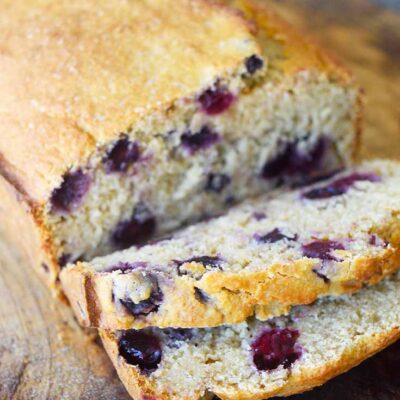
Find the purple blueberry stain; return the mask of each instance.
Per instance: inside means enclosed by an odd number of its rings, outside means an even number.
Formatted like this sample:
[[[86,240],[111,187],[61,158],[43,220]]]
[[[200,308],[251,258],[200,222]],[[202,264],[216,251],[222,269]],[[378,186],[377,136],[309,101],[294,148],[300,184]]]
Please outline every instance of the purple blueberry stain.
[[[119,139],[109,151],[103,160],[104,165],[107,173],[126,173],[133,164],[137,162],[140,158],[140,150],[139,145],[135,142],[130,141],[127,136],[124,136],[120,139]]]
[[[51,211],[62,214],[69,213],[77,209],[81,204],[90,187],[91,179],[89,175],[80,169],[73,172],[70,172],[64,175],[63,181],[59,187],[53,190],[50,200],[51,206]]]
[[[160,339],[155,335],[144,331],[130,330],[122,332],[118,342],[118,348],[120,356],[122,356],[127,363],[138,367],[142,373],[148,375],[155,371],[160,363],[162,358],[162,349]]]
[[[296,343],[300,335],[298,330],[287,328],[274,328],[266,330],[253,342],[251,346],[253,354],[253,361],[258,370],[263,371],[267,371],[274,370],[281,366],[286,369],[290,368],[294,362],[298,360],[302,354],[302,348]]]
[[[277,156],[272,160],[268,161],[263,167],[261,175],[264,179],[272,179],[280,177],[284,174],[288,161],[289,156],[288,155],[290,151],[286,150]]]
[[[113,272],[118,271],[122,273],[126,273],[135,270],[140,269],[144,269],[148,266],[147,262],[136,261],[138,262],[119,262],[116,264],[109,267],[103,271],[101,272],[109,273]]]
[[[153,312],[157,312],[159,308],[163,301],[163,294],[158,285],[157,281],[153,278],[153,287],[149,298],[141,301],[135,304],[131,299],[120,299],[121,304],[135,317],[140,316],[146,316]]]
[[[199,105],[202,112],[208,115],[212,116],[220,114],[224,112],[229,109],[234,102],[235,98],[234,94],[230,92],[227,88],[216,84],[216,87],[208,89],[201,94],[198,98],[197,101]]]
[[[146,207],[142,205],[138,205],[134,210],[131,219],[120,222],[117,226],[112,236],[112,241],[117,249],[124,249],[136,245],[141,245],[147,242],[154,234],[156,230],[156,219]]]
[[[300,150],[298,145],[291,148],[290,160],[287,172],[288,175],[302,174],[310,174],[316,171],[320,168],[322,161],[326,153],[329,146],[329,140],[325,137],[320,137],[316,142],[312,148],[308,151]]]
[[[299,181],[295,182],[292,186],[294,188],[300,188],[312,185],[321,182],[326,181],[332,178],[336,175],[343,171],[341,169],[337,169],[333,171],[323,175],[311,176],[303,176]]]
[[[253,217],[256,221],[260,221],[266,219],[267,217],[265,213],[263,212],[254,212],[252,215]]]
[[[251,57],[246,58],[245,63],[246,69],[249,74],[252,75],[263,67],[264,63],[262,59],[257,55],[253,54],[255,55],[249,56]]]
[[[68,263],[72,261],[73,258],[71,254],[65,253],[63,253],[58,259],[58,263],[61,268],[65,267]]]
[[[83,260],[83,257],[81,256],[74,256],[68,253],[63,253],[58,259],[58,263],[61,269],[65,267],[67,264],[71,263],[75,263]]]
[[[193,154],[201,150],[206,150],[214,145],[220,141],[220,136],[205,124],[198,132],[194,132],[188,131],[182,134],[181,139],[181,143],[184,148],[191,154]]]
[[[317,173],[320,168],[330,142],[326,137],[320,137],[309,151],[299,150],[299,142],[287,143],[282,152],[273,159],[267,162],[262,168],[261,175],[264,179],[273,179],[286,176],[292,176]]]
[[[208,175],[206,184],[205,189],[207,192],[211,192],[219,194],[220,193],[231,183],[231,179],[228,175],[224,174],[216,174],[212,173]]]
[[[382,238],[375,234],[371,234],[369,237],[368,242],[370,245],[380,247],[386,247],[390,244],[388,242],[382,239]]]
[[[224,260],[219,257],[207,256],[197,256],[199,257],[194,257],[184,260],[172,260],[177,267],[177,272],[179,276],[184,276],[188,275],[197,280],[201,278],[201,277],[205,271],[201,272],[197,271],[192,271],[184,267],[184,264],[186,264],[194,262],[202,265],[209,270],[210,269],[217,269],[222,270],[222,265]],[[200,302],[204,302],[209,299],[204,296],[195,287],[195,296]]]
[[[274,229],[268,233],[263,235],[259,234],[254,234],[254,239],[259,243],[275,243],[284,240],[292,241],[296,241],[298,238],[297,234],[291,235],[285,235],[280,229],[276,228]]]
[[[302,246],[303,256],[310,258],[314,258],[327,261],[327,260],[334,261],[339,261],[332,253],[333,251],[338,250],[344,250],[345,248],[342,243],[337,241],[327,240],[318,240],[311,242]]]
[[[373,234],[371,235],[370,236],[368,242],[371,245],[376,246],[377,244],[377,235]]]
[[[183,260],[174,260],[175,264],[179,265],[180,266],[186,263],[196,262],[208,267],[221,269],[221,264],[222,266],[223,261],[220,257],[216,256],[198,256]]]
[[[332,266],[332,261],[342,261],[333,255],[332,252],[336,250],[344,250],[345,248],[342,243],[336,241],[326,240],[317,240],[302,246],[303,254],[305,257],[317,259],[321,260],[318,266],[314,267],[312,271],[327,284],[331,281],[328,276],[330,270]]]
[[[303,193],[302,198],[310,200],[317,200],[326,199],[338,196],[344,195],[352,187],[358,182],[362,181],[375,183],[381,181],[381,177],[375,174],[367,173],[354,173],[349,175],[335,180],[327,185],[320,187],[312,189]]]

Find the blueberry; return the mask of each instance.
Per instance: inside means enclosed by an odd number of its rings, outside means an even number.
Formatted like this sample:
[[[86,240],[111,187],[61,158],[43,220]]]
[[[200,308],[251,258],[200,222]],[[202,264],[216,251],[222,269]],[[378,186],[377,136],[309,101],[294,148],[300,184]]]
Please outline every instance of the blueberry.
[[[282,152],[273,159],[267,162],[264,166],[261,172],[261,176],[265,179],[272,179],[280,177],[300,175],[317,173],[321,166],[322,161],[326,153],[328,146],[328,141],[325,137],[321,137],[310,150],[306,152],[299,150],[299,142],[287,143]]]
[[[74,172],[67,173],[64,177],[62,184],[52,192],[50,200],[52,212],[67,213],[74,211],[78,208],[89,189],[91,180],[90,176],[79,169]]]
[[[138,144],[129,140],[126,136],[118,140],[110,150],[107,154],[103,161],[107,173],[111,173],[115,172],[122,173],[126,173],[133,164],[139,160],[140,156],[140,149]]]
[[[58,258],[58,263],[61,268],[65,267],[70,261],[71,263],[73,258],[71,254],[65,253]]]
[[[258,70],[262,68],[264,64],[263,60],[258,56],[256,55],[252,55],[245,60],[245,64],[247,71],[249,74],[253,74]]]
[[[318,171],[320,169],[322,161],[327,151],[328,147],[328,139],[324,137],[319,138],[311,149],[307,151],[299,150],[299,146],[293,146],[291,149],[289,164],[287,170],[287,175],[293,176],[294,175],[300,175],[311,174]]]
[[[252,215],[255,220],[259,221],[263,220],[267,218],[266,214],[263,212],[254,212],[253,215]]]
[[[221,268],[221,263],[222,265],[223,261],[220,257],[206,256],[197,256],[199,257],[194,257],[189,259],[183,260],[174,260],[175,263],[179,266],[183,265],[185,263],[195,262],[205,265],[203,266],[208,266],[212,268]]]
[[[348,190],[343,187],[336,187],[335,185],[331,185],[329,186],[313,189],[303,194],[302,197],[311,200],[321,199],[325,199],[342,195],[346,193],[347,191]]]
[[[71,254],[65,253],[58,258],[58,263],[61,268],[61,269],[70,263],[75,263],[79,261],[82,261],[83,257],[75,256],[77,255],[73,256]]]
[[[284,234],[277,228],[275,228],[275,229],[268,233],[264,235],[255,234],[254,237],[257,242],[262,243],[274,243],[282,240],[295,241],[297,240],[297,235],[288,236]]]
[[[268,161],[263,167],[261,175],[264,179],[271,179],[280,177],[285,174],[286,169],[289,162],[291,147],[288,145],[286,149],[282,153],[278,155],[272,160]]]
[[[189,131],[182,134],[181,139],[182,146],[190,152],[191,155],[201,150],[205,150],[215,144],[219,142],[220,138],[218,134],[214,132],[207,126],[203,126],[199,132],[193,133]]]
[[[374,182],[378,182],[382,179],[377,175],[369,173],[355,173],[335,180],[328,185],[317,188],[312,189],[303,193],[302,198],[313,200],[325,199],[342,195],[346,193],[356,182],[363,181]]]
[[[159,338],[153,334],[142,331],[128,330],[121,333],[118,343],[119,354],[123,357],[128,364],[136,366],[140,369],[141,372],[148,375],[156,370],[162,358],[162,350]]]
[[[302,246],[303,254],[306,257],[311,258],[315,258],[323,260],[328,260],[339,261],[330,253],[335,250],[344,250],[344,246],[340,243],[336,241],[326,240],[317,240]]]
[[[292,185],[292,188],[299,188],[325,181],[332,178],[336,175],[342,171],[338,169],[333,171],[326,174],[313,176],[303,176],[297,181]]]
[[[235,100],[235,97],[227,88],[218,86],[217,87],[209,89],[203,92],[197,99],[201,109],[205,114],[211,115],[215,115],[220,114],[227,110],[231,106]]]
[[[157,283],[155,283],[149,298],[141,301],[139,303],[135,303],[129,299],[120,299],[121,304],[128,309],[130,313],[134,316],[146,316],[153,312],[158,312],[159,307],[163,300],[163,294],[160,289]]]
[[[193,257],[189,259],[183,260],[172,260],[177,266],[177,272],[179,276],[189,275],[196,279],[200,279],[203,274],[200,272],[191,272],[186,270],[185,267],[182,267],[184,264],[194,262],[201,264],[205,267],[221,269],[221,264],[222,266],[223,261],[220,257],[204,256],[200,256],[196,257]],[[201,289],[195,290],[195,296],[199,301],[203,302],[207,300],[199,291]]]
[[[386,247],[390,244],[387,241],[382,239],[382,238],[375,234],[370,234],[368,242],[370,245],[382,247]]]
[[[135,209],[130,220],[123,221],[118,224],[113,234],[112,239],[115,246],[119,249],[124,249],[136,245],[141,245],[148,241],[154,234],[156,230],[156,219],[146,207],[139,205]]]
[[[110,273],[116,271],[121,271],[119,272],[125,273],[131,271],[135,269],[139,269],[146,268],[148,264],[146,262],[142,262],[138,261],[140,262],[131,262],[133,263],[127,262],[119,262],[116,264],[109,267],[102,272],[105,272]]]
[[[212,173],[208,175],[207,183],[205,189],[205,190],[209,192],[220,193],[229,185],[231,181],[230,177],[224,174],[214,174]]]
[[[253,361],[258,370],[264,371],[273,370],[281,366],[287,369],[297,360],[301,357],[302,351],[300,347],[296,343],[299,336],[299,331],[287,328],[281,329],[275,328],[264,331],[251,345],[253,353]]]

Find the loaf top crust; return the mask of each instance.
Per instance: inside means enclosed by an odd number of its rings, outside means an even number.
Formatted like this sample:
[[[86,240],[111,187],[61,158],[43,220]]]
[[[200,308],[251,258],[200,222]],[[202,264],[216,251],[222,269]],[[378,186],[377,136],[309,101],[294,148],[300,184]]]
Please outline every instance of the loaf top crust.
[[[217,4],[202,0],[143,0],[137,1],[103,0],[7,0],[0,3],[0,29],[3,33],[0,39],[0,88],[2,95],[0,101],[0,121],[3,132],[0,136],[0,171],[34,205],[43,205],[53,189],[59,185],[63,175],[68,169],[84,165],[95,150],[132,127],[146,115],[159,112],[165,117],[177,101],[200,93],[219,78],[225,78],[240,73],[244,60],[251,55],[262,53],[267,66],[273,55],[271,43],[281,46],[280,61],[274,66],[286,74],[310,68],[323,72],[344,83],[348,83],[348,74],[313,46],[299,37],[277,17],[252,0],[234,2],[233,6],[226,4]]]

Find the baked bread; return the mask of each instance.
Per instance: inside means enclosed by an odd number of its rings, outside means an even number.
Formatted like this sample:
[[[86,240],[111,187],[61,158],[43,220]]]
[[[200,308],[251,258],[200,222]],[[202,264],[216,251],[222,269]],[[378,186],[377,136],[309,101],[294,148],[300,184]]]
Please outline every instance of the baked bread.
[[[266,191],[282,182],[295,182],[314,175],[328,173],[349,163],[357,147],[359,127],[359,92],[348,73],[310,43],[300,37],[259,2],[248,0],[229,6],[201,0],[143,0],[137,1],[97,0],[14,0],[0,3],[0,70],[0,123],[4,133],[0,137],[0,186],[9,206],[1,208],[1,217],[10,237],[20,244],[20,234],[27,237],[26,252],[52,286],[56,282],[60,267],[71,261],[86,259],[146,241],[152,236],[172,230],[185,223],[217,213],[243,198]]]
[[[134,399],[189,400],[211,398],[213,393],[223,400],[250,400],[265,399],[275,396],[286,396],[304,391],[322,384],[333,377],[346,371],[385,347],[400,337],[400,276],[382,281],[379,285],[366,288],[354,295],[320,300],[312,306],[300,306],[293,309],[289,315],[264,322],[252,320],[236,325],[202,329],[168,329],[148,328],[136,331],[101,332],[104,345],[114,364],[121,379]]]
[[[395,272],[400,266],[400,164],[390,161],[371,161],[347,170],[326,180],[291,191],[280,190],[234,207],[225,215],[191,226],[167,239],[139,248],[134,248],[65,268],[61,274],[62,286],[82,325],[113,329],[142,328],[146,326],[191,328],[196,327],[210,327],[228,323],[238,323],[255,314],[261,320],[287,313],[292,305],[313,303],[320,296],[355,292],[365,284],[375,284],[386,275]]]

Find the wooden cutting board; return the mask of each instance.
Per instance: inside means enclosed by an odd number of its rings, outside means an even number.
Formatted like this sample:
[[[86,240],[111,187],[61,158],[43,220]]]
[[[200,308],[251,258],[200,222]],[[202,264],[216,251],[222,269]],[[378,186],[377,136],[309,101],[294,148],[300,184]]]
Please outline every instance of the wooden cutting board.
[[[82,332],[66,306],[53,300],[44,286],[12,249],[0,241],[0,399],[71,400],[85,399],[106,400],[124,400],[129,398],[115,374],[99,343]],[[271,3],[296,25],[311,33],[319,43],[331,49],[353,70],[367,92],[365,139],[362,156],[400,157],[400,13],[385,7],[381,4],[390,3],[400,9],[400,0],[360,0],[264,0]],[[294,397],[293,400],[394,400],[400,398],[400,347],[399,343],[350,372],[307,394]]]

